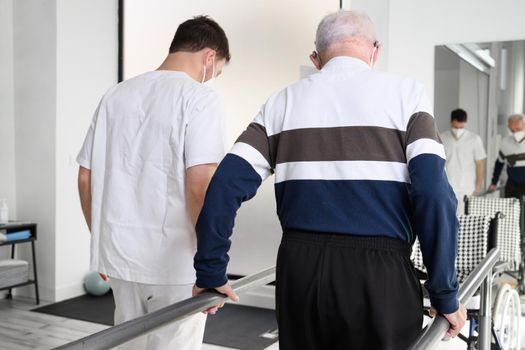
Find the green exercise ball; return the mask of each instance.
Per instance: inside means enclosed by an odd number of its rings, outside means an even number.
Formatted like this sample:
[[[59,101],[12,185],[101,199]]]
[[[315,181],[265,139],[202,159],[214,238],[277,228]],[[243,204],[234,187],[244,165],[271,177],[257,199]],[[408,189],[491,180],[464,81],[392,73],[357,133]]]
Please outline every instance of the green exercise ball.
[[[101,296],[105,294],[110,290],[110,286],[108,282],[102,279],[98,272],[90,272],[85,276],[84,281],[84,287],[87,292],[88,293],[95,296]]]

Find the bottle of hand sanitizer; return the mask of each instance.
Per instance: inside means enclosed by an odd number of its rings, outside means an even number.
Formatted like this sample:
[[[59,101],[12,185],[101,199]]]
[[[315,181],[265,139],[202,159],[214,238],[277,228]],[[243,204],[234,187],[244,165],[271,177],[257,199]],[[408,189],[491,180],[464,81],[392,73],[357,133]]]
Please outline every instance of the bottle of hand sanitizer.
[[[0,208],[0,223],[8,223],[9,216],[9,212],[6,199],[0,199],[1,203]]]

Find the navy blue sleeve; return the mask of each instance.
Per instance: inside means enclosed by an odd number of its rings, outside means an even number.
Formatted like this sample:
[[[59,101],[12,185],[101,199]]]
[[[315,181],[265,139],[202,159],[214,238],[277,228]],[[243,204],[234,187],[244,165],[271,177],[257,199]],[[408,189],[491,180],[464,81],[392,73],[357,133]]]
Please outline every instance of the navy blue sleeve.
[[[504,166],[504,162],[503,162],[498,159],[497,159],[494,166],[493,176],[491,182],[492,185],[497,185],[500,176]]]
[[[237,211],[243,202],[252,198],[262,182],[262,178],[246,160],[234,154],[228,153],[220,164],[212,179],[208,188],[204,204],[196,224],[197,244],[197,252],[194,258],[194,265],[197,275],[196,286],[203,288],[214,288],[224,285],[227,281],[226,270],[229,259],[228,252],[231,244],[230,237],[232,232]]]
[[[458,308],[457,292],[458,286],[455,268],[455,262],[457,251],[457,245],[458,223],[456,215],[457,201],[445,173],[445,160],[436,154],[420,154],[409,161],[409,173],[411,181],[410,192],[413,210],[413,228],[419,239],[424,262],[428,272],[428,279],[424,286],[429,292],[432,306],[441,313],[454,313]]]

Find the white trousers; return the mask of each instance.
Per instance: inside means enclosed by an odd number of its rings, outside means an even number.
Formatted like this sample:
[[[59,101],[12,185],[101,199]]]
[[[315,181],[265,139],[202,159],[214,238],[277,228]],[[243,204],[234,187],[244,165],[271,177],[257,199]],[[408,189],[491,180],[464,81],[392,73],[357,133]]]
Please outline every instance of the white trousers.
[[[192,284],[184,285],[149,285],[121,280],[110,277],[110,284],[112,288],[115,301],[115,324],[119,324],[159,309],[192,296]],[[117,350],[197,350],[201,349],[206,319],[205,314],[199,313],[182,320],[175,322],[141,337],[120,345]]]

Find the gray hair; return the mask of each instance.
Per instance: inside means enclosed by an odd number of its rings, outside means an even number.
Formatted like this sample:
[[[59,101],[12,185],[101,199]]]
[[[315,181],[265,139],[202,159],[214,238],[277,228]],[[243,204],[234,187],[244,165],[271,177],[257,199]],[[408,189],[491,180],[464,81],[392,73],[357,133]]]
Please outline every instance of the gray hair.
[[[524,120],[524,115],[522,114],[513,114],[508,117],[508,121],[509,123],[520,120]]]
[[[340,11],[330,14],[323,18],[317,29],[316,38],[316,50],[319,52],[323,52],[327,50],[330,45],[346,40],[354,38],[363,39],[373,44],[376,40],[376,33],[372,21],[365,13],[356,11],[348,11],[340,10]]]

